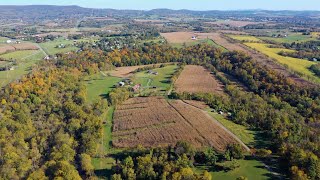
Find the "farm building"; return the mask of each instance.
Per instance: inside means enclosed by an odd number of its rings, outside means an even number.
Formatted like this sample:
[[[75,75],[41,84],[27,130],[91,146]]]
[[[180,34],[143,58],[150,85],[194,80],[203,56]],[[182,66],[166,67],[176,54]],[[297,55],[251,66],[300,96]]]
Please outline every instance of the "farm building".
[[[192,36],[191,40],[192,39],[193,40],[197,40],[197,37],[196,36]]]
[[[120,86],[124,86],[125,84],[126,83],[122,81],[118,83],[119,85]]]
[[[12,40],[7,40],[6,43],[8,44],[12,43]]]

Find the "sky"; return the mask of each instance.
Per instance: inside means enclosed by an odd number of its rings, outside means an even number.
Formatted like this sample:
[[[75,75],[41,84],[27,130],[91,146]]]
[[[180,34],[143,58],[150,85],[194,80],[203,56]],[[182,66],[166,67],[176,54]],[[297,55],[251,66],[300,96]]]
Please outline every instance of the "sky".
[[[320,10],[320,0],[0,0],[0,5],[78,5],[83,7],[96,8],[128,9],[147,10],[160,8],[179,9],[202,10],[240,10],[255,9],[278,10]]]

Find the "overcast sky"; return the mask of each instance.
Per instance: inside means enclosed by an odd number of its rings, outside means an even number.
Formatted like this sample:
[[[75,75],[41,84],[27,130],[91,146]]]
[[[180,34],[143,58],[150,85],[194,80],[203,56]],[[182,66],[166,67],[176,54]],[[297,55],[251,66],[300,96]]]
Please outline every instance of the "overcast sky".
[[[201,10],[233,10],[256,9],[279,10],[320,10],[320,0],[0,0],[0,5],[38,5],[42,4],[49,5],[78,5],[83,7],[100,8],[128,9],[139,9],[146,10],[158,8],[182,9]]]

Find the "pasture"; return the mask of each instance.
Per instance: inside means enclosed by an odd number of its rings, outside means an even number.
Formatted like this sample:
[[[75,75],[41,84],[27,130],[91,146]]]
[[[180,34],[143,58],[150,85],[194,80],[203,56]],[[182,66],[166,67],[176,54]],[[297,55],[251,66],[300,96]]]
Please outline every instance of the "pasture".
[[[1,58],[9,60],[12,59],[19,60],[17,61],[25,59],[34,55],[38,53],[42,53],[38,50],[23,50],[21,51],[17,51],[11,52],[4,54],[0,55]]]
[[[160,95],[164,95],[166,91],[170,89],[171,88],[171,84],[170,79],[177,68],[177,65],[166,65],[165,67],[152,69],[151,71],[156,72],[158,73],[156,75],[148,72],[149,71],[142,71],[137,73],[132,76],[131,80],[136,84],[141,84],[142,86],[142,90],[141,94],[147,94],[154,93]]]
[[[112,135],[113,137],[113,146],[121,148],[131,147],[135,147],[138,145],[142,145],[145,147],[152,147],[174,145],[180,140],[184,140],[190,143],[197,148],[210,146],[214,147],[217,151],[224,151],[227,145],[231,143],[238,143],[238,141],[233,134],[228,131],[204,111],[185,103],[180,100],[172,100],[168,101],[161,97],[139,97],[129,99],[121,105],[117,107],[114,113],[114,122]]]
[[[94,101],[107,96],[107,94],[111,91],[115,84],[121,80],[121,78],[109,76],[100,73],[89,76],[85,80],[85,84],[87,88],[87,100],[90,102],[94,102]]]
[[[265,180],[269,179],[274,176],[265,166],[263,162],[257,160],[251,159],[253,160],[247,160],[243,159],[245,160],[236,160],[237,163],[241,166],[233,170],[226,172],[222,170],[218,171],[219,170],[213,170],[215,171],[210,170],[210,167],[206,166],[199,166],[195,168],[197,172],[201,173],[205,170],[209,171],[212,175],[212,179],[227,180],[234,180],[240,177],[241,176],[245,177],[250,180]],[[216,163],[220,166],[224,166],[228,163],[230,164],[232,162],[225,162],[223,163]]]
[[[261,42],[261,40],[253,36],[245,35],[226,35],[229,37],[236,40],[244,42]]]
[[[22,59],[17,59],[18,61],[18,65],[14,67],[15,69],[11,71],[0,71],[0,87],[1,87],[21,77],[21,76],[26,74],[29,73],[33,65],[40,61],[44,56],[44,54],[40,51],[31,51],[36,53],[34,53],[28,52],[28,55],[24,54],[27,56],[23,57],[18,53],[25,52],[23,51],[19,51],[10,53],[8,53],[12,56],[6,55],[8,54],[4,55],[1,56],[5,56],[8,58],[12,57],[16,58],[20,58]]]
[[[286,43],[301,42],[305,42],[314,40],[318,40],[316,38],[311,35],[302,35],[302,33],[288,33],[287,37],[259,37],[259,39],[265,40],[274,41],[278,43]]]
[[[39,50],[22,50],[18,51],[15,51],[7,53],[0,55],[0,57],[9,60],[16,60],[17,65],[14,66],[14,70],[10,71],[0,71],[0,87],[4,86],[12,81],[17,79],[26,74],[29,73],[33,65],[42,60],[45,55]]]
[[[41,43],[39,43],[39,46],[49,55],[54,55],[58,53],[64,53],[77,50],[78,49],[75,45],[74,47],[74,42],[71,40],[66,40],[63,38],[62,38],[55,39],[57,40]],[[59,48],[58,46],[60,45],[64,45],[66,47]]]
[[[244,43],[245,45],[262,53],[276,60],[280,63],[285,65],[289,67],[288,68],[293,70],[306,76],[312,77],[315,81],[320,82],[320,78],[315,76],[309,69],[310,66],[316,63],[311,61],[305,60],[289,57],[285,57],[278,54],[279,52],[284,50],[285,51],[287,49],[275,48],[270,48],[268,44],[256,43]]]
[[[178,93],[186,92],[193,93],[201,92],[202,93],[218,93],[222,94],[224,86],[207,70],[204,67],[200,66],[191,65],[187,65],[182,72],[178,78],[174,85],[175,89]]]

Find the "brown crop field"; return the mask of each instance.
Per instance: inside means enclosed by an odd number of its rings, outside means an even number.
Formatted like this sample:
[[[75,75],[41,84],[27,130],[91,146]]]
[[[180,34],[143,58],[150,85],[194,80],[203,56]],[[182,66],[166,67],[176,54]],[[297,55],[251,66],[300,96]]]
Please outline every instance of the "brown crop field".
[[[186,65],[184,69],[175,83],[174,87],[176,91],[180,93],[185,92],[194,93],[198,92],[207,93],[223,93],[223,85],[207,70],[203,67],[202,66],[190,65]]]
[[[146,65],[143,65],[139,66],[132,66],[118,67],[111,71],[110,70],[110,75],[112,76],[124,78],[125,77],[129,77],[133,75],[133,71],[134,71],[139,68],[143,67]]]
[[[134,74],[133,72],[139,68],[145,67],[148,66],[158,65],[165,64],[172,64],[170,63],[160,63],[158,64],[141,65],[139,66],[130,66],[118,67],[111,71],[107,72],[108,73],[112,76],[116,77],[125,78],[132,76]]]
[[[175,44],[176,43],[185,43],[191,42],[195,41],[191,39],[193,35],[194,36],[196,35],[192,32],[172,32],[170,33],[161,33],[161,37],[162,35],[168,42],[169,43]]]
[[[15,44],[11,45],[16,49],[14,50],[38,50],[39,48],[35,45],[32,43],[22,43],[20,44]]]
[[[31,43],[22,43],[20,44],[9,44],[1,45],[0,48],[0,54],[7,53],[7,52],[11,52],[19,50],[37,50],[38,48],[37,46]]]
[[[0,47],[0,54],[7,53],[5,52],[15,51],[15,48],[11,46],[7,45],[3,45],[1,46]]]
[[[113,146],[122,148],[133,147],[140,145],[147,147],[153,147],[175,145],[178,141],[183,140],[191,143],[195,148],[211,146],[220,151],[224,151],[227,145],[231,143],[241,143],[247,150],[247,148],[241,141],[204,111],[200,109],[185,103],[180,100],[174,100],[168,101],[161,97],[138,97],[127,100],[124,104],[117,107],[114,113],[113,140]]]
[[[184,100],[182,101],[190,105],[198,108],[201,109],[205,110],[206,109],[210,107],[205,103],[201,101],[189,100]]]

